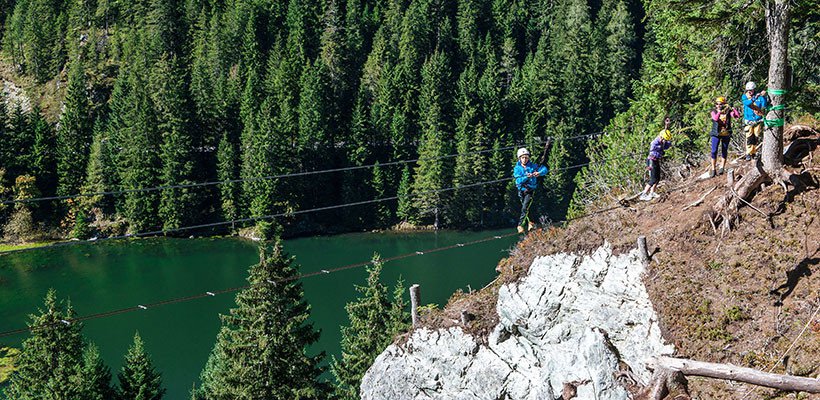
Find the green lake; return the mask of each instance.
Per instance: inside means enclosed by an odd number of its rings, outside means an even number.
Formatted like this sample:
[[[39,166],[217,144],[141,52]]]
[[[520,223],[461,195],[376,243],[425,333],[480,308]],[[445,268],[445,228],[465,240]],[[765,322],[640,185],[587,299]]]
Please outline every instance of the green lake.
[[[27,315],[36,311],[49,287],[56,289],[60,298],[69,298],[78,315],[82,316],[243,285],[248,267],[259,260],[255,243],[239,239],[179,239],[161,238],[114,242],[81,244],[0,255],[0,332],[26,327]],[[225,294],[87,321],[83,331],[86,338],[97,345],[115,376],[135,332],[139,331],[167,389],[166,399],[186,399],[212,348],[219,325],[218,315],[233,306],[234,294]],[[391,286],[402,276],[406,286],[421,284],[422,302],[443,305],[457,289],[482,288],[496,276],[494,268],[516,241],[515,236],[386,263],[381,280]],[[384,258],[471,241],[510,232],[506,230],[477,232],[366,233],[285,240],[285,251],[294,256],[302,274],[369,260],[376,251]],[[339,355],[340,327],[348,322],[344,305],[356,297],[354,285],[364,283],[367,275],[363,267],[318,276],[303,279],[305,295],[312,308],[312,322],[321,332],[321,339],[312,351],[325,351],[329,355]],[[19,346],[25,334],[0,338],[0,344]]]

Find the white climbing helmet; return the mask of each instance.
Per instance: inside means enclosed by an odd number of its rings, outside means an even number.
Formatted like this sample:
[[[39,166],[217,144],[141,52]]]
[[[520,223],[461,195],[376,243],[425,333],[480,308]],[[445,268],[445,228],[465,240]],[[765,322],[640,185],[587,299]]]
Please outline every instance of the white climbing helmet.
[[[746,83],[745,88],[746,91],[754,91],[756,88],[756,84],[754,83],[756,82],[750,81]]]
[[[530,152],[525,148],[521,147],[523,148],[518,149],[517,154],[517,158],[519,158],[524,155],[530,156]]]

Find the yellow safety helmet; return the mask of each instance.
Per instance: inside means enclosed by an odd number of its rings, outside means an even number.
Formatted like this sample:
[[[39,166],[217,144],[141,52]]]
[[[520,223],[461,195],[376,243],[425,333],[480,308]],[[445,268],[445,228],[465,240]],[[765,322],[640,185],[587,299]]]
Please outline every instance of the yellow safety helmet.
[[[663,130],[661,134],[662,139],[666,141],[671,141],[672,137],[672,135],[671,131],[667,130]]]
[[[726,98],[722,96],[720,96],[716,98],[716,103],[719,104],[725,104],[726,102]]]

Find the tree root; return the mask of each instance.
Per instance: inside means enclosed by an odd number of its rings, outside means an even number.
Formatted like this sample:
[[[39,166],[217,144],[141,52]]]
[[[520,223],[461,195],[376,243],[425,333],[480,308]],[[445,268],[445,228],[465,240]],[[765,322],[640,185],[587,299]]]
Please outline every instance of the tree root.
[[[634,400],[691,400],[688,390],[688,382],[683,373],[664,368],[657,368],[649,384],[640,392],[635,396]]]

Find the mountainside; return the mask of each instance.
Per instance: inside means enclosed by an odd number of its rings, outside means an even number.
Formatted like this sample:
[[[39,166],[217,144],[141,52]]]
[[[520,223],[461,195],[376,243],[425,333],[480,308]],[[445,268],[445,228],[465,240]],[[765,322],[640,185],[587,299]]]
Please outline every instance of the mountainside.
[[[594,211],[572,222],[568,226],[530,233],[498,268],[500,275],[491,285],[475,293],[455,295],[444,310],[424,315],[425,331],[411,333],[410,343],[425,343],[416,338],[435,336],[426,330],[462,330],[476,341],[492,348],[498,341],[500,327],[518,323],[509,318],[502,305],[509,288],[523,285],[540,271],[543,258],[576,257],[568,254],[600,254],[602,245],[610,243],[615,258],[635,248],[638,236],[646,236],[651,259],[641,277],[652,305],[659,316],[659,326],[665,340],[675,348],[675,356],[710,362],[728,363],[776,373],[815,377],[820,373],[820,279],[816,273],[820,260],[820,224],[818,216],[820,170],[814,161],[820,159],[820,137],[815,130],[794,128],[787,131],[786,163],[804,185],[785,194],[781,186],[768,186],[756,194],[749,205],[741,207],[731,231],[723,232],[710,222],[714,216],[713,208],[721,196],[732,195],[725,176],[702,180],[699,176],[704,169],[685,167],[672,173],[677,179],[661,183],[661,198],[652,202],[626,203]],[[693,398],[710,399],[795,398],[777,390],[705,378],[689,377],[689,391]],[[754,165],[749,161],[737,161],[730,165],[735,176],[742,176]],[[516,337],[544,353],[539,337],[523,334]],[[554,314],[547,308],[537,308],[527,318],[551,318]],[[466,310],[477,317],[465,327],[459,328],[461,310]],[[553,266],[551,272],[556,276],[544,281],[547,286],[560,285],[561,270]],[[523,298],[564,294],[547,290],[519,295]],[[611,320],[593,322],[588,329],[601,328]],[[404,348],[407,353],[425,353],[423,347]],[[629,366],[638,373],[643,367],[640,362],[629,362]],[[397,355],[396,348],[390,348],[380,359]],[[801,399],[818,399],[820,395],[802,395]],[[586,290],[585,295],[594,296],[596,290]],[[425,371],[426,375],[435,376],[437,371]],[[559,336],[558,343],[570,336]],[[622,296],[615,304],[631,296]],[[488,381],[499,377],[483,377]],[[651,323],[645,316],[642,323]]]

